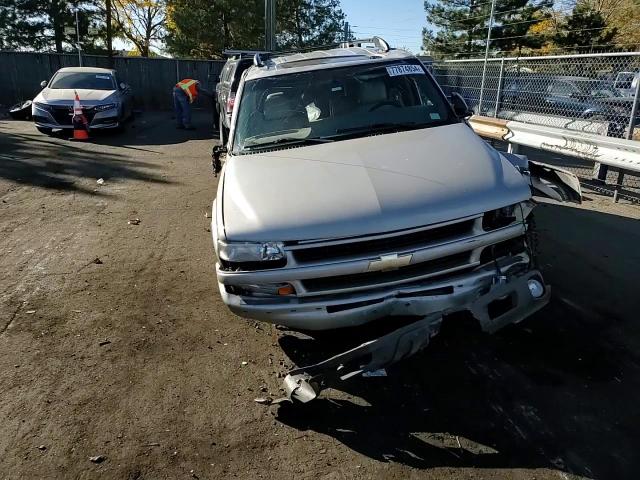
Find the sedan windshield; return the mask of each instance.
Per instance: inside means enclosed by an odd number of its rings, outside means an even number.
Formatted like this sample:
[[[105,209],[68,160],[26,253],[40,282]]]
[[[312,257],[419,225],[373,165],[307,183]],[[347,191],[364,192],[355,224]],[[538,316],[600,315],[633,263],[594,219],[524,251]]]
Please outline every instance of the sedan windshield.
[[[578,82],[578,86],[583,93],[584,94],[592,97],[603,98],[619,97],[622,96],[613,86],[612,84],[602,81],[585,81],[581,82]]]
[[[429,127],[458,121],[441,92],[419,63],[397,61],[391,63],[306,71],[301,73],[278,75],[247,81],[244,87],[236,124],[233,148],[234,152],[246,152],[258,149],[307,145],[324,141],[333,141],[378,133],[391,133],[403,130]]]
[[[54,77],[49,88],[54,89],[80,89],[103,90],[115,90],[113,79],[111,75],[107,73],[65,72],[59,72]]]

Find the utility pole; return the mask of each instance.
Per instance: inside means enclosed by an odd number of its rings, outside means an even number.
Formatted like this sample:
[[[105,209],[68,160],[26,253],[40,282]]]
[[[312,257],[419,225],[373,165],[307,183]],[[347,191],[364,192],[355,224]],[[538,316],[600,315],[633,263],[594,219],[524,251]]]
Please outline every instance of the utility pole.
[[[482,107],[484,92],[485,81],[487,65],[489,51],[491,39],[491,32],[494,20],[495,0],[492,0],[487,36],[485,53],[483,70],[478,109],[478,114],[482,116]]]
[[[82,67],[82,61],[81,48],[80,41],[79,22],[78,13],[78,9],[77,6],[75,10],[76,32],[77,42],[76,46],[78,50],[79,62],[79,66]]]
[[[112,32],[111,13],[112,15],[111,6],[111,0],[106,0],[106,40],[108,55],[108,59],[109,67],[113,68],[113,59],[112,36]]]
[[[343,40],[346,42],[348,42],[349,41],[351,36],[350,33],[350,23],[345,21],[344,26]]]
[[[275,51],[276,47],[275,33],[276,25],[276,0],[265,0],[265,51]]]

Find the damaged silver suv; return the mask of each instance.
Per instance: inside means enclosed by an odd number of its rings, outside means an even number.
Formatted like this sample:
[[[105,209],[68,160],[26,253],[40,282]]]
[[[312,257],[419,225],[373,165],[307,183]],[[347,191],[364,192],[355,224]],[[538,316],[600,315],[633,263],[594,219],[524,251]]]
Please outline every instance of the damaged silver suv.
[[[304,330],[323,330],[360,325],[380,318],[403,314],[422,318],[383,341],[364,345],[370,363],[353,366],[358,371],[372,369],[422,348],[436,332],[444,315],[468,309],[489,333],[526,317],[547,304],[550,292],[535,264],[531,235],[532,191],[536,189],[557,198],[579,197],[579,183],[567,174],[513,155],[501,154],[481,140],[463,120],[469,112],[461,97],[454,95],[450,103],[418,59],[406,51],[391,49],[382,39],[359,40],[334,49],[270,57],[258,55],[241,80],[233,112],[228,144],[214,154],[227,153],[213,209],[212,228],[221,296],[230,309],[238,315]],[[300,378],[293,374],[290,391],[300,390]],[[345,358],[332,362],[344,366]]]

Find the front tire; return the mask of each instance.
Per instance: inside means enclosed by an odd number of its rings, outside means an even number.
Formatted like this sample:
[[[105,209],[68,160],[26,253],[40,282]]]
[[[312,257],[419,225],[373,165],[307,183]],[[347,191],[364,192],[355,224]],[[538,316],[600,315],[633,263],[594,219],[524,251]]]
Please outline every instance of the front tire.
[[[47,135],[51,135],[52,133],[52,128],[44,127],[36,127],[37,130],[41,133]]]

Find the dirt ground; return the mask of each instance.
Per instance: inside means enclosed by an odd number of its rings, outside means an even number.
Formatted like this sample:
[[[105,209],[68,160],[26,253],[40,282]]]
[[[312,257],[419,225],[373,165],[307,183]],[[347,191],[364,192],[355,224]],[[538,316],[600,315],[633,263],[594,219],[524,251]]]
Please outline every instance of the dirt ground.
[[[348,331],[336,342],[318,341],[233,316],[223,306],[217,291],[208,215],[217,186],[208,164],[212,138],[206,115],[197,116],[197,132],[175,131],[167,114],[140,116],[122,135],[100,135],[87,144],[42,136],[29,123],[0,121],[0,479],[224,479],[228,478],[303,479],[637,479],[640,471],[640,273],[640,206],[612,205],[608,199],[589,193],[582,207],[543,204],[537,212],[544,271],[555,292],[551,304],[533,317],[494,336],[477,333],[465,316],[451,318],[426,352],[389,369],[387,377],[355,380],[303,407],[258,405],[253,398],[279,395],[281,376],[294,364],[302,364],[356,340]],[[104,461],[94,464],[89,457],[101,455]]]

